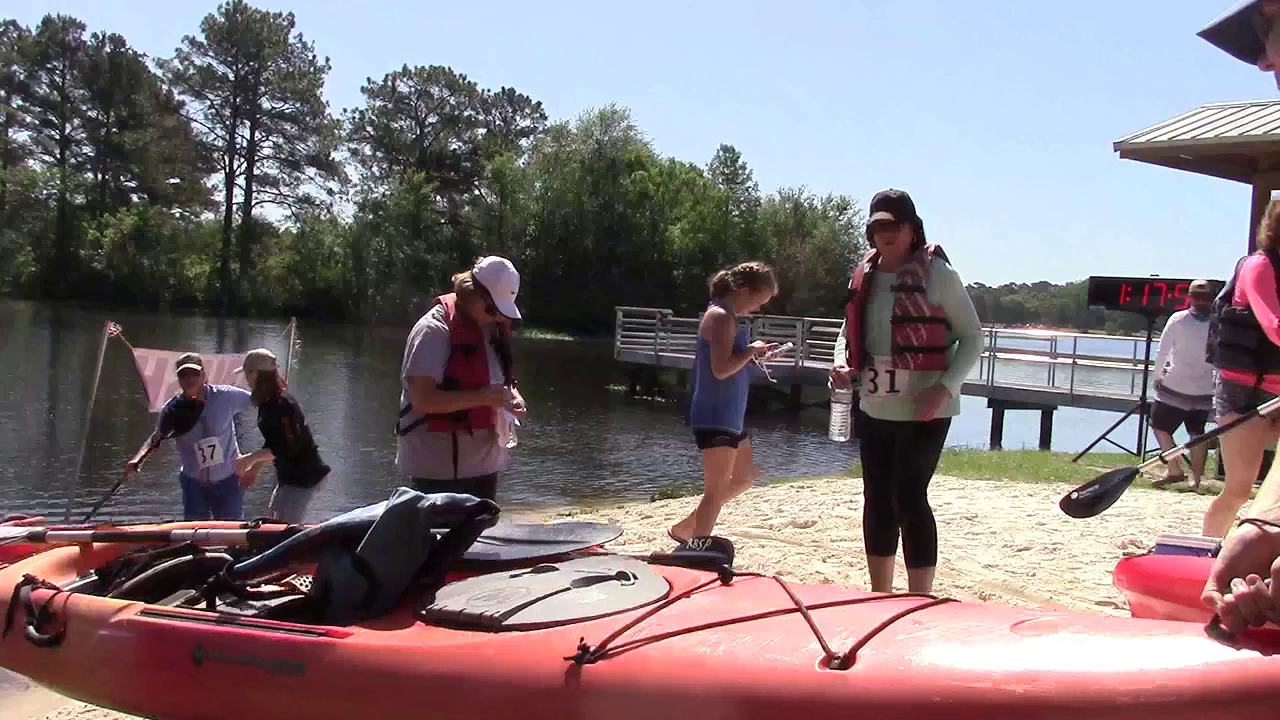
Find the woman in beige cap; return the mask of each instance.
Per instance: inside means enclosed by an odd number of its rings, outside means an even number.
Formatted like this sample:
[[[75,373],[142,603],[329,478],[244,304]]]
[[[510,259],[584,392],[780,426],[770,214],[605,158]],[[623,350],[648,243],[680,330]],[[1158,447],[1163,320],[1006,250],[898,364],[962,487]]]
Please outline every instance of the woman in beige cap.
[[[470,270],[453,275],[453,291],[436,297],[427,312],[420,317],[408,335],[401,367],[400,412],[396,426],[398,471],[423,493],[463,493],[495,500],[498,477],[510,465],[510,427],[526,415],[525,401],[518,388],[511,344],[511,324],[522,316],[515,302],[519,289],[520,275],[510,261],[496,255],[478,259]]]
[[[252,401],[258,408],[258,427],[264,438],[263,449],[240,457],[236,462],[237,473],[243,476],[258,463],[274,461],[277,483],[270,502],[270,510],[272,518],[289,523],[302,523],[316,486],[331,471],[319,455],[318,449],[299,403],[287,390],[287,384],[278,371],[275,355],[263,347],[247,353],[243,365],[237,372],[243,372],[252,391]]]

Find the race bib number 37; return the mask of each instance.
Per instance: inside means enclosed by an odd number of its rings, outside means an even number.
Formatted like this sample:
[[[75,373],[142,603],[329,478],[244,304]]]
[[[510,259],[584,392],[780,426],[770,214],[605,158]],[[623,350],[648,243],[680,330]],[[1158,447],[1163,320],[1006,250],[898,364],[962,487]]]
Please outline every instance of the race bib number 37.
[[[887,356],[874,356],[871,362],[863,371],[861,380],[860,395],[864,397],[882,398],[896,396],[905,391],[908,386],[911,371],[893,367],[891,358]]]
[[[197,455],[198,468],[202,470],[223,463],[224,459],[223,449],[220,444],[219,440],[216,436],[202,439],[197,442],[195,447]]]

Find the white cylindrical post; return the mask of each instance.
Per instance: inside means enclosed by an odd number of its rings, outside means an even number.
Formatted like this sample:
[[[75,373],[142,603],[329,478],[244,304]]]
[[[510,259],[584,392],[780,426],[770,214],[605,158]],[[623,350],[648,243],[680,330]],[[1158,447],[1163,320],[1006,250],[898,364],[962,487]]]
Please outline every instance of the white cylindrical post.
[[[87,443],[94,405],[104,358],[106,344],[109,338],[111,321],[104,321],[91,390],[83,422],[76,469],[71,487],[68,492],[64,521],[70,523],[75,494],[78,488],[80,472]]]

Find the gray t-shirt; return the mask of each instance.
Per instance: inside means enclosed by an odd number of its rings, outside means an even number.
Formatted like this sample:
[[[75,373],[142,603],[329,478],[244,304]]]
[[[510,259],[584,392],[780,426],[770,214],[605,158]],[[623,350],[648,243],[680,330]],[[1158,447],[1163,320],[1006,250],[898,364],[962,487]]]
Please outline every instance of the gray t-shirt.
[[[400,408],[409,404],[407,377],[428,376],[439,381],[443,378],[450,351],[450,338],[443,307],[437,304],[416,322],[409,334],[402,363]],[[454,478],[452,452],[453,432],[429,432],[424,423],[406,435],[397,437],[397,470],[406,477],[445,480]],[[509,451],[498,441],[497,430],[490,428],[457,432],[458,458],[457,478],[462,479],[487,475],[505,470],[509,462]],[[501,386],[504,378],[499,359],[491,344],[485,343],[491,382]],[[421,416],[411,411],[399,422],[403,427]]]

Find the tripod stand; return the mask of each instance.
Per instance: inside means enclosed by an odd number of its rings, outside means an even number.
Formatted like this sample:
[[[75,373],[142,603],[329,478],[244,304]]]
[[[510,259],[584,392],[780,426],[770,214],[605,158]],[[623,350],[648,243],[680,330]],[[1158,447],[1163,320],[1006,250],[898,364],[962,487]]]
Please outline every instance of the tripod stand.
[[[1150,410],[1148,398],[1148,385],[1150,372],[1151,350],[1156,314],[1145,312],[1143,314],[1147,322],[1144,359],[1142,371],[1142,384],[1138,402],[1104,432],[1096,438],[1083,450],[1071,459],[1075,463],[1101,442],[1105,441],[1127,453],[1141,457],[1146,455],[1148,421]],[[1138,426],[1135,450],[1130,450],[1116,442],[1109,437],[1125,420],[1137,413]]]

